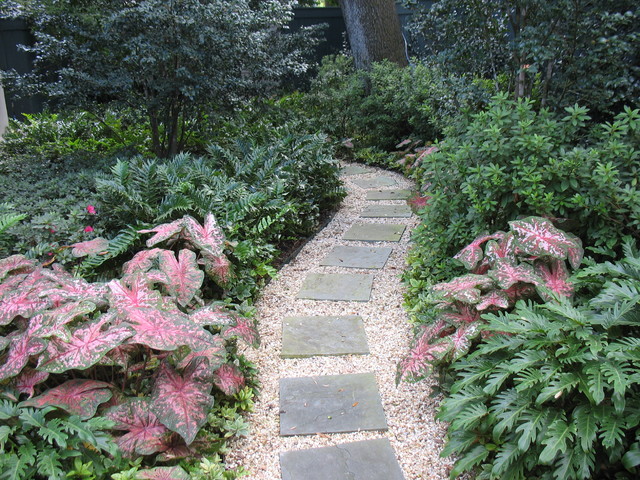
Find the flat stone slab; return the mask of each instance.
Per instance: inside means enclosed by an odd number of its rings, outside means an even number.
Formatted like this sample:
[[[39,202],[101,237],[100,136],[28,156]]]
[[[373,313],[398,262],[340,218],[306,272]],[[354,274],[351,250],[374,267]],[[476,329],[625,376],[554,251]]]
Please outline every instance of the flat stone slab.
[[[360,166],[350,165],[351,166],[346,166],[341,169],[341,173],[342,175],[349,176],[361,174],[371,173],[374,171]]]
[[[399,242],[407,226],[400,224],[355,224],[344,234],[343,239],[347,240],[375,242],[380,241]]]
[[[320,263],[321,266],[337,266],[349,268],[376,269],[380,269],[384,267],[392,251],[392,248],[386,247],[378,247],[374,248],[368,247],[344,246],[336,246]]]
[[[366,196],[365,199],[374,201],[377,200],[405,200],[411,197],[411,190],[401,189],[391,189],[383,190],[373,190],[366,192]]]
[[[328,300],[339,301],[361,301],[365,302],[369,300],[373,282],[373,275],[363,274],[329,274],[309,273],[306,278],[300,291],[296,297],[300,299]]]
[[[408,205],[368,205],[361,214],[360,216],[364,218],[408,218],[412,216],[412,211]]]
[[[374,373],[288,378],[280,379],[280,436],[286,436],[325,433],[338,433],[388,429]]]
[[[396,186],[397,182],[393,178],[382,176],[369,179],[354,179],[353,182],[358,186],[364,189],[372,189],[382,187]]]
[[[286,452],[280,454],[280,461],[282,473],[282,480],[405,480],[393,450],[387,438],[369,440],[349,443],[333,446]]]
[[[362,318],[358,316],[306,316],[302,317],[286,317],[283,321],[281,358],[294,358],[329,355],[368,354],[369,350]]]

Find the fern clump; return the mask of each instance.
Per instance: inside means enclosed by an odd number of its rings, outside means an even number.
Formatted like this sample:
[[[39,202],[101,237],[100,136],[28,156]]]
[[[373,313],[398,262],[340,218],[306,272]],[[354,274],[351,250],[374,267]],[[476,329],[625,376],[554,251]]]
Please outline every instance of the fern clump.
[[[512,313],[494,313],[483,315],[489,324],[483,328],[489,335],[473,354],[453,364],[458,375],[449,397],[443,402],[439,418],[449,422],[448,439],[443,455],[459,455],[451,477],[475,469],[479,479],[545,479],[638,478],[640,459],[640,253],[628,243],[625,247],[626,258],[615,264],[607,263],[582,270],[577,276],[579,284],[597,288],[596,296],[574,300],[558,295],[544,304],[520,301]]]

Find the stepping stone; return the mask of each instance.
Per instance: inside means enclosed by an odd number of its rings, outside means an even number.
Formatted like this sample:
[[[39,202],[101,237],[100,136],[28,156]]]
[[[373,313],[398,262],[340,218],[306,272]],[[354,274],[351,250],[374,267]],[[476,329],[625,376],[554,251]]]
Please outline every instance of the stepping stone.
[[[334,446],[286,452],[280,454],[280,462],[282,473],[282,480],[405,480],[402,472],[388,438],[380,438],[371,440],[348,443]]]
[[[329,274],[309,273],[297,297],[301,299],[328,300],[339,301],[361,301],[365,302],[369,300],[371,292],[373,280],[373,275],[363,274]]]
[[[388,429],[374,373],[290,378],[280,379],[280,436],[286,436],[325,433],[338,433]]]
[[[366,193],[366,200],[405,200],[411,197],[411,190],[401,189],[394,189],[392,190],[371,190]]]
[[[336,246],[320,263],[321,266],[337,266],[349,268],[376,269],[383,268],[393,248],[383,247],[372,248],[368,247],[342,246]]]
[[[353,182],[360,187],[364,189],[370,189],[382,187],[387,187],[396,185],[396,182],[393,178],[381,176],[379,177],[375,177],[371,179],[354,179]]]
[[[358,316],[308,316],[304,317],[286,317],[283,322],[282,348],[281,357],[286,358],[294,358],[329,355],[368,354],[369,350],[362,318]]]
[[[373,242],[380,241],[399,242],[406,227],[405,225],[399,224],[355,224],[344,234],[343,239],[345,240],[364,241]]]
[[[368,205],[360,216],[364,218],[408,218],[412,216],[412,211],[408,205]]]
[[[341,169],[341,174],[345,176],[349,176],[368,173],[372,173],[374,171],[360,166],[351,166],[351,165],[345,167]]]

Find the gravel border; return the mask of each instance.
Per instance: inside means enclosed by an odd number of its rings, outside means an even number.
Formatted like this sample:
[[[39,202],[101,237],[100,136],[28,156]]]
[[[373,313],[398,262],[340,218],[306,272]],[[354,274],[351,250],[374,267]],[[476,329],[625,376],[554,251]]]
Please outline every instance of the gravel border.
[[[399,277],[404,268],[409,244],[410,231],[420,222],[418,218],[363,219],[358,216],[366,204],[403,204],[405,201],[365,201],[366,191],[350,181],[357,178],[372,178],[379,175],[394,177],[398,185],[388,189],[413,188],[413,184],[400,174],[369,166],[373,173],[342,177],[348,192],[340,208],[328,225],[306,244],[295,258],[281,269],[277,278],[269,283],[256,303],[261,343],[259,349],[243,349],[244,355],[258,366],[261,390],[255,404],[255,411],[247,416],[251,431],[248,437],[231,440],[231,453],[225,458],[229,467],[242,466],[251,473],[247,478],[258,480],[276,480],[281,478],[279,452],[335,445],[348,442],[388,437],[407,480],[447,479],[452,466],[452,459],[440,457],[446,426],[433,418],[440,398],[431,398],[432,379],[413,384],[405,383],[395,385],[396,365],[408,351],[412,336],[407,314],[402,307],[404,290]],[[280,378],[306,376],[375,372],[389,428],[388,432],[369,432],[291,437],[279,437],[279,412],[278,383]],[[294,359],[280,359],[283,317],[298,315],[359,315],[363,318],[371,355]],[[324,273],[375,273],[371,300],[365,303],[304,300],[294,298],[309,272]],[[390,246],[393,250],[384,270],[365,270],[318,265],[330,249],[338,245],[369,246]],[[400,242],[359,242],[342,240],[342,235],[352,224],[361,222],[372,223],[404,223],[407,228]]]

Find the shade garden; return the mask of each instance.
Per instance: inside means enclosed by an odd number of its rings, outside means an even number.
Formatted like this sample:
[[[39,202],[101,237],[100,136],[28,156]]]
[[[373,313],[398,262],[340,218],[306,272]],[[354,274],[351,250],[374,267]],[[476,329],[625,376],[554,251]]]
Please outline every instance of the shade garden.
[[[479,479],[634,479],[640,472],[640,143],[638,6],[629,1],[531,3],[523,12],[521,2],[441,2],[413,17],[412,33],[426,37],[432,49],[413,58],[409,68],[378,61],[370,71],[357,71],[348,55],[329,56],[316,66],[304,54],[318,40],[315,28],[282,36],[277,31],[291,19],[291,2],[207,1],[47,2],[9,2],[0,8],[3,19],[18,15],[29,20],[35,35],[33,76],[4,71],[3,82],[10,95],[39,91],[50,101],[44,111],[11,120],[0,147],[0,479],[115,479],[158,478],[235,479],[252,473],[224,466],[230,437],[249,434],[245,416],[260,391],[254,366],[239,353],[239,346],[259,344],[253,305],[262,288],[299,246],[324,225],[346,194],[339,178],[341,159],[397,170],[416,182],[409,204],[420,218],[405,272],[405,305],[416,336],[398,367],[398,383],[436,377],[441,401],[438,417],[449,425],[442,456],[455,455],[452,479],[464,473]],[[135,33],[134,24],[164,26]],[[597,74],[584,75],[584,65],[598,65]],[[251,39],[243,46],[234,41],[239,35]]]

